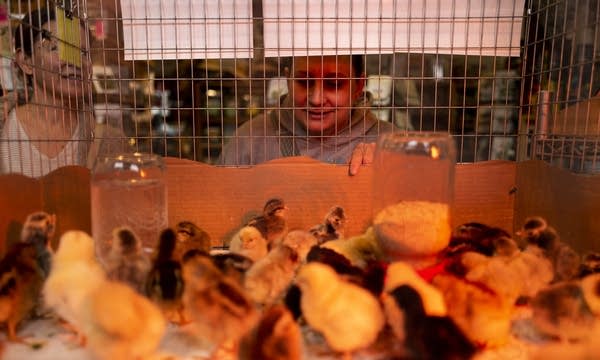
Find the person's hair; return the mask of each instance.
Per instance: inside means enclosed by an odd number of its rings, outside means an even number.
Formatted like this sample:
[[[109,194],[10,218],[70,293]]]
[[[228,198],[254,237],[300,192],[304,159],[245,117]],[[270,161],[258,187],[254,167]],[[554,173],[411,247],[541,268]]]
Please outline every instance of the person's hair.
[[[14,35],[15,50],[22,50],[27,56],[32,56],[34,43],[42,37],[47,32],[42,28],[48,22],[56,20],[56,15],[54,9],[50,8],[39,8],[27,14],[16,28]]]
[[[360,54],[353,54],[351,55],[337,55],[340,57],[351,56],[351,61],[352,69],[354,73],[353,75],[357,77],[361,77],[364,73],[365,69],[365,59],[364,55]],[[283,57],[280,61],[281,69],[285,69],[286,67],[291,69],[293,64],[293,57]]]

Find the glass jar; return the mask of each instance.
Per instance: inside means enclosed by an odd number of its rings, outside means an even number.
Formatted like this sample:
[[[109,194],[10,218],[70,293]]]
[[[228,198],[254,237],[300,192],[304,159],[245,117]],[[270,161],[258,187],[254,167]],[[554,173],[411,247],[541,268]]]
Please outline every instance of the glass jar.
[[[162,158],[158,155],[142,153],[126,153],[97,159],[92,171],[91,182],[91,203],[92,235],[96,243],[96,252],[101,261],[105,261],[110,251],[112,242],[112,233],[115,228],[123,226],[129,227],[139,238],[145,251],[152,252],[157,244],[160,232],[168,226],[167,193],[165,182],[165,168]]]
[[[435,261],[436,254],[448,245],[450,239],[454,189],[454,176],[456,152],[452,137],[449,133],[417,132],[382,134],[378,139],[374,156],[373,203],[373,228],[383,252],[390,261],[401,260],[410,262],[417,267],[423,267]]]

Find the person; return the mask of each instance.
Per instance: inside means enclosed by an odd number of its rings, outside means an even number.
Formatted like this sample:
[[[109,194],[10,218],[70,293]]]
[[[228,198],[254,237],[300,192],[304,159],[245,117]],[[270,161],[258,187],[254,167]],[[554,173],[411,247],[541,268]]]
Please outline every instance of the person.
[[[121,129],[100,125],[96,125],[89,105],[91,64],[86,52],[82,51],[81,66],[62,60],[59,54],[59,44],[62,40],[57,37],[58,24],[54,9],[42,7],[26,15],[14,31],[15,63],[22,74],[25,90],[24,103],[10,107],[4,104],[3,119],[0,129],[0,173],[18,173],[35,178],[43,176],[59,167],[69,165],[78,165],[91,167],[95,158],[103,154],[128,150],[126,139]],[[86,48],[86,32],[81,25],[80,30],[82,50]]]
[[[370,164],[373,159],[376,139],[380,133],[393,131],[395,127],[392,123],[379,120],[369,109],[368,97],[363,93],[364,81],[364,57],[360,55],[332,55],[330,56],[315,56],[295,57],[291,59],[291,77],[289,67],[285,69],[288,86],[288,93],[277,108],[253,118],[240,126],[233,137],[226,142],[218,161],[220,165],[253,165],[276,158],[303,155],[328,163],[349,164],[349,175],[355,175],[359,170],[361,165]]]

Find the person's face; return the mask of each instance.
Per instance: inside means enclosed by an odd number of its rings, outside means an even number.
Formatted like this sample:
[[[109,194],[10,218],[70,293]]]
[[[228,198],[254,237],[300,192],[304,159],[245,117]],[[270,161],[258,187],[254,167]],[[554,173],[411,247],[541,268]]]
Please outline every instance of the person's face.
[[[23,53],[21,54],[25,66],[21,66],[24,72],[33,76],[34,87],[36,92],[42,92],[48,96],[54,98],[56,102],[69,103],[82,103],[87,95],[90,84],[90,71],[91,67],[87,54],[81,53],[81,66],[64,61],[59,58],[59,44],[61,40],[56,38],[57,30],[57,25],[56,21],[50,21],[42,27],[48,32],[40,34],[33,44],[33,53],[30,57]],[[81,26],[80,30],[81,38],[81,49],[87,49],[86,34],[85,30]]]
[[[349,124],[351,118],[352,104],[362,92],[363,82],[362,77],[357,78],[353,70],[350,56],[316,56],[312,57],[299,57],[294,59],[288,85],[293,101],[295,119],[304,125],[310,135],[332,135]]]

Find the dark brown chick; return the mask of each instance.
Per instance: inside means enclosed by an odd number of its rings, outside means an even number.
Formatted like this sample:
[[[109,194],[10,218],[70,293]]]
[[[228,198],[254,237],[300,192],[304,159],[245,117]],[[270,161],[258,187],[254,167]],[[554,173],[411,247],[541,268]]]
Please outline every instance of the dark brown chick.
[[[177,241],[175,252],[175,256],[179,261],[188,250],[197,249],[208,253],[211,249],[211,236],[204,230],[191,221],[181,221],[176,225],[175,229]]]
[[[290,312],[285,306],[279,304],[268,308],[264,311],[258,324],[249,334],[242,339],[238,359],[243,360],[253,360],[257,359],[266,360],[298,360],[302,358],[302,334],[299,326],[295,321]]]
[[[289,210],[282,199],[278,198],[270,198],[265,204],[263,208],[263,213],[249,221],[246,225],[256,227],[267,241],[269,249],[280,242],[286,234],[288,229],[287,221],[288,211]]]
[[[29,214],[24,223],[21,233],[21,242],[34,244],[36,247],[38,264],[43,271],[46,278],[50,271],[52,256],[53,252],[51,244],[55,234],[56,224],[56,214],[49,214],[43,211],[39,211]]]
[[[318,239],[318,243],[321,244],[327,241],[343,238],[344,236],[344,227],[346,222],[346,218],[344,210],[341,206],[333,206],[328,212],[325,217],[324,222],[313,227],[309,231]]]
[[[16,243],[10,248],[5,256],[0,262],[0,322],[5,324],[7,329],[7,337],[9,341],[22,341],[17,335],[17,328],[21,323],[25,319],[32,315],[38,303],[45,278],[44,270],[41,269],[37,260],[38,256],[38,251],[35,245],[30,243]]]
[[[409,353],[407,358],[411,358],[427,360],[460,360],[472,358],[477,351],[476,347],[449,316],[433,316],[426,313],[421,296],[417,290],[408,285],[400,285],[388,293],[395,300],[395,304],[402,314],[401,318],[393,320],[403,322],[404,332],[404,346]],[[392,319],[388,317],[388,322]]]
[[[106,264],[106,272],[109,279],[122,282],[130,286],[140,294],[145,294],[145,289],[146,281],[151,265],[149,257],[144,252],[142,248],[141,242],[135,233],[130,229],[126,227],[120,227],[113,230],[113,239],[111,251],[108,256]]]
[[[174,253],[176,245],[176,234],[172,229],[166,228],[160,235],[157,253],[147,277],[145,291],[147,295],[163,312],[166,319],[175,323],[183,323],[187,321],[184,312],[182,297],[184,289],[184,283],[182,273],[182,267],[180,262],[174,258]]]
[[[567,244],[561,240],[557,231],[551,225],[550,227],[544,218],[538,216],[534,216],[526,219],[522,228],[517,233],[521,238],[525,240],[528,246],[536,246],[542,249],[545,255],[552,263],[554,270],[554,277],[553,282],[557,282],[571,280],[577,277],[580,271],[581,258],[578,253]]]
[[[186,286],[183,297],[183,302],[191,321],[190,326],[191,333],[200,341],[207,342],[213,346],[213,355],[223,350],[228,352],[237,353],[239,341],[244,336],[256,325],[258,318],[258,312],[236,279],[224,275],[215,265],[210,257],[199,254],[198,256],[189,256],[183,264],[183,273]]]

